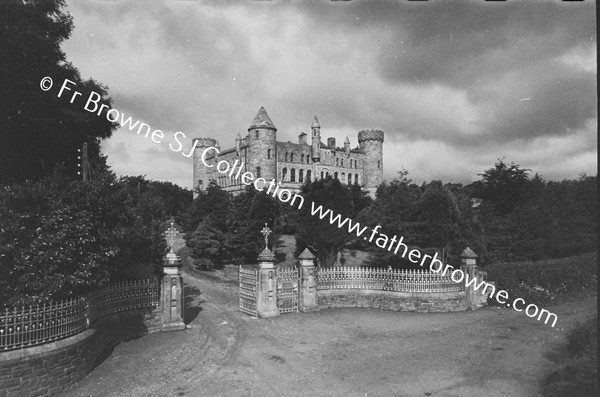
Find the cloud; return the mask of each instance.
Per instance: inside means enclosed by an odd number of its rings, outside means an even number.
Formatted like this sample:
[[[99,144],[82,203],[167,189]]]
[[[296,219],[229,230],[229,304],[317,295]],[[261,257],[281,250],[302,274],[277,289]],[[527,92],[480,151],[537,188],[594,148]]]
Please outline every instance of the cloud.
[[[536,1],[493,4],[485,2],[432,0],[416,4],[396,1],[304,2],[69,2],[75,25],[73,37],[63,45],[68,58],[86,75],[109,85],[115,108],[170,134],[181,130],[189,137],[210,136],[218,139],[223,147],[232,146],[237,132],[244,134],[259,107],[264,105],[278,129],[278,139],[296,141],[299,131],[308,131],[314,115],[318,114],[324,136],[335,136],[341,143],[347,134],[355,145],[358,130],[374,127],[385,130],[386,176],[393,177],[401,159],[414,179],[439,178],[450,181],[470,181],[505,154],[508,160],[526,163],[528,154],[537,171],[547,176],[574,177],[582,170],[593,174],[596,164],[580,144],[596,148],[594,127],[597,123],[596,72],[596,30],[593,4],[567,4]],[[121,173],[138,173],[146,167],[163,169],[154,175],[191,182],[191,161],[163,146],[156,146],[122,129],[104,147],[113,168]],[[564,164],[570,174],[561,173],[556,164]],[[549,150],[557,144],[561,150]]]

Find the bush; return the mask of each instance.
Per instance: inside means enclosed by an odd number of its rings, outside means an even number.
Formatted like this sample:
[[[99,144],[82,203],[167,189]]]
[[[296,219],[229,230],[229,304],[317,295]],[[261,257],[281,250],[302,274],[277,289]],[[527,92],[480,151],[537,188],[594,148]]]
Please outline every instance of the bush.
[[[503,289],[507,291],[512,299],[522,298],[528,303],[534,303],[540,305],[555,303],[557,299],[583,292],[587,290],[596,289],[597,253],[590,253],[573,257],[532,262],[528,261],[522,262],[498,263],[484,267],[488,274],[488,279],[496,282],[497,289]]]
[[[582,325],[572,330],[567,337],[568,343],[568,356],[558,369],[548,374],[542,381],[543,395],[553,397],[572,396],[585,397],[598,395],[597,368],[598,368],[597,357],[597,316],[586,322]]]

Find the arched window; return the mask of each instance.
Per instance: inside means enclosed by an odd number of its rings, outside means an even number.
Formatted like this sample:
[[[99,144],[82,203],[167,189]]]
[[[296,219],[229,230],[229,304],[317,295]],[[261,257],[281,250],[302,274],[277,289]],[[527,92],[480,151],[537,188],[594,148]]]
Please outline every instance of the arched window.
[[[350,167],[352,167],[353,161],[354,160],[350,159]]]
[[[355,174],[354,178],[354,182],[357,186],[359,182],[358,181],[358,174]]]
[[[261,177],[261,167],[257,167],[256,170],[256,174],[257,178],[260,177]]]
[[[340,162],[342,167],[344,166],[343,157]]]
[[[346,180],[346,176],[344,172],[343,173],[342,171],[340,180],[342,183]]]
[[[285,161],[288,161],[288,152],[286,152],[285,155]]]
[[[336,158],[336,166],[339,166],[339,158]]]
[[[334,175],[334,179],[338,179],[338,172],[335,172]]]
[[[309,184],[311,181],[311,171],[309,170],[307,170],[306,176],[306,180]]]
[[[304,181],[304,170],[300,169],[299,172],[299,180],[297,180],[301,183],[305,182]]]
[[[282,181],[285,181],[287,174],[287,168],[283,168],[282,173]]]
[[[325,172],[321,171],[321,179],[324,179],[324,173]]]
[[[329,173],[330,172],[326,171],[325,176],[326,178],[329,177]]]
[[[271,159],[272,149],[268,149],[267,151],[267,155],[268,159]]]
[[[347,182],[349,186],[352,182],[352,174],[350,173],[348,173],[348,180]]]
[[[290,153],[292,154],[290,155],[291,157],[290,161],[293,162],[294,160],[294,153]]]
[[[290,180],[291,182],[295,182],[295,170],[293,167],[290,172]]]
[[[358,168],[358,162],[356,159],[354,162],[355,167],[353,168]]]
[[[304,154],[301,154],[301,162],[304,163]]]

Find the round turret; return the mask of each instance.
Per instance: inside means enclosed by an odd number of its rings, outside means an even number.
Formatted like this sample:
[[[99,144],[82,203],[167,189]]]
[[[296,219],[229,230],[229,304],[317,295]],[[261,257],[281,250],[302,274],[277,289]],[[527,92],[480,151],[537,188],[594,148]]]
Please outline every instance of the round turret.
[[[248,171],[252,172],[256,178],[261,177],[269,181],[277,178],[277,150],[276,133],[277,129],[272,122],[265,109],[261,107],[248,129],[249,135],[249,143],[247,163]]]
[[[359,132],[358,137],[360,149],[362,150],[365,155],[365,160],[363,163],[363,185],[372,197],[374,197],[377,188],[383,181],[383,150],[384,132],[380,130],[364,130]]]
[[[212,138],[201,138],[195,138],[196,143],[196,147],[194,151],[193,160],[193,190],[197,190],[202,191],[206,189],[209,183],[208,176],[208,169],[204,165],[201,160],[202,154],[204,150],[208,147],[214,147],[217,145],[217,141]],[[212,152],[209,157],[213,156],[216,153]]]

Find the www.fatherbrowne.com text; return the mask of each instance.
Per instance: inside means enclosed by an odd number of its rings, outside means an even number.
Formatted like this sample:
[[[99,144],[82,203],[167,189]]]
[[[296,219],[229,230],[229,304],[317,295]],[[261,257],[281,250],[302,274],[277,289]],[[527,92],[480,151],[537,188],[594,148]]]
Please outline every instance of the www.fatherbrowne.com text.
[[[311,201],[311,215],[336,226],[341,229],[346,228],[348,233],[356,235],[371,243],[375,239],[375,245],[397,255],[399,251],[402,257],[424,268],[428,267],[431,272],[445,275],[450,271],[450,277],[453,282],[465,284],[465,288],[470,288],[483,294],[488,294],[489,298],[520,312],[524,311],[527,316],[542,321],[546,324],[552,319],[551,326],[555,327],[557,320],[557,315],[545,309],[540,309],[534,304],[525,305],[525,300],[521,298],[514,299],[512,303],[507,303],[509,296],[507,291],[503,290],[496,291],[495,286],[483,280],[479,282],[476,277],[471,278],[469,274],[439,260],[437,252],[432,256],[424,253],[417,249],[410,249],[404,242],[404,237],[395,235],[390,238],[380,231],[381,225],[370,228],[341,215],[333,213],[330,209],[325,209],[317,203]],[[208,147],[203,150],[201,157],[203,165],[210,168],[215,167],[218,172],[240,181],[245,185],[253,185],[256,190],[263,191],[285,203],[295,206],[299,209],[303,208],[305,201],[303,197],[286,189],[280,188],[280,183],[274,179],[268,181],[260,177],[256,178],[250,171],[242,172],[244,165],[236,160],[233,165],[223,159],[215,165],[206,161],[221,153],[217,147]],[[109,122],[117,122],[131,132],[137,128],[136,135],[140,134],[158,144],[162,143],[165,136],[164,132],[159,129],[152,130],[149,125],[138,120],[134,122],[130,116],[126,118],[125,114],[100,102],[102,98],[100,94],[92,91],[85,102],[84,109],[89,112],[105,117]],[[177,147],[169,143],[169,148],[175,152],[179,152],[186,157],[191,157],[196,149],[198,141],[194,140],[190,150],[183,151],[186,136],[182,131],[178,131],[173,134]],[[71,80],[65,79],[57,95],[59,97],[72,91],[70,104],[83,94],[71,88],[76,84]],[[44,91],[49,91],[54,83],[50,77],[44,77],[40,82],[40,88]]]

